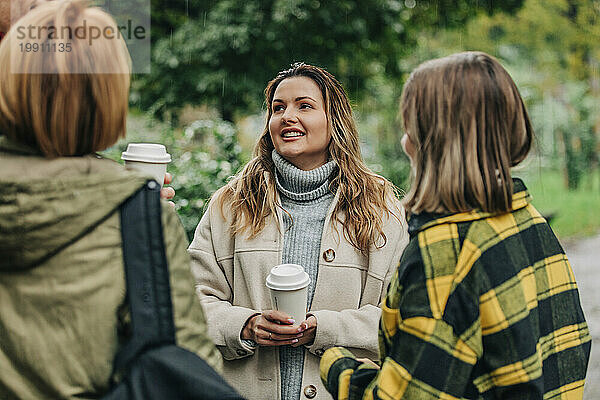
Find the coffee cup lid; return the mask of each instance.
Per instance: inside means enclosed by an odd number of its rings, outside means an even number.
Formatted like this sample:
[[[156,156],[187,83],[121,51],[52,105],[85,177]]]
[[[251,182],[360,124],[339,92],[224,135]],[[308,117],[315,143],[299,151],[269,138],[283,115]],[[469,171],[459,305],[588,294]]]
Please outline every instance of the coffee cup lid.
[[[293,264],[281,264],[283,265],[278,265],[272,268],[266,279],[266,286],[271,289],[278,290],[295,290],[305,288],[310,282],[310,278],[301,265]]]
[[[126,151],[122,153],[121,158],[126,161],[133,161],[153,163],[167,163],[171,162],[171,156],[168,154],[164,145],[151,143],[129,143]]]

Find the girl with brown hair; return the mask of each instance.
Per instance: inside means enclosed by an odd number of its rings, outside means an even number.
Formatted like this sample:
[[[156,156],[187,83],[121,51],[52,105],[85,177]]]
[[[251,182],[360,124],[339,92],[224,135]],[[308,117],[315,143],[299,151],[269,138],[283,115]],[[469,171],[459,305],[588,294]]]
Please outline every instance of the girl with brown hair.
[[[335,345],[344,345],[365,356],[375,357],[378,345],[376,326],[380,316],[379,304],[406,243],[403,213],[392,184],[368,169],[361,157],[357,131],[348,99],[342,86],[331,74],[320,68],[300,63],[278,74],[266,87],[267,121],[254,152],[254,157],[237,176],[215,194],[197,229],[189,251],[193,258],[198,292],[207,314],[210,334],[225,359],[224,376],[243,394],[252,399],[267,399],[331,398],[319,382],[318,359],[326,349]],[[272,310],[265,280],[272,267],[282,263],[302,264],[311,279],[308,289],[308,314],[291,316]]]
[[[424,63],[411,74],[403,89],[401,108],[405,132],[402,142],[412,166],[412,186],[404,201],[409,217],[409,242],[382,306],[380,359],[384,361],[381,367],[358,359],[345,348],[333,348],[326,352],[321,363],[321,378],[335,398],[437,399],[480,398],[523,399],[561,398],[582,399],[591,339],[581,306],[574,275],[560,244],[545,220],[534,207],[522,181],[511,177],[511,169],[525,158],[531,147],[533,132],[524,103],[512,78],[494,57],[479,52],[465,52]]]

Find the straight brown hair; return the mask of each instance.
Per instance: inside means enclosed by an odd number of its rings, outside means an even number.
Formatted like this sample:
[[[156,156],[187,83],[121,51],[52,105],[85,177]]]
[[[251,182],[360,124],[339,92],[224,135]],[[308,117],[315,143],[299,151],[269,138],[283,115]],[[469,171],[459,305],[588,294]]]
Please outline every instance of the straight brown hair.
[[[513,186],[510,169],[525,159],[532,145],[533,131],[525,105],[514,82],[508,73],[494,57],[481,52],[465,52],[425,62],[412,72],[403,89],[400,108],[405,131],[415,147],[415,153],[412,160],[412,186],[403,203],[409,213],[452,213],[479,209],[485,212],[498,213],[510,211],[512,207],[512,194]]]
[[[19,45],[22,41],[16,37],[18,26],[46,27],[50,26],[75,28],[85,21],[88,25],[105,26],[117,26],[112,17],[98,8],[87,7],[86,1],[49,1],[28,13],[9,32],[0,44],[0,133],[17,142],[30,146],[49,158],[63,156],[79,156],[96,152],[108,148],[125,135],[126,118],[128,107],[130,60],[126,46],[122,39],[98,38],[90,45],[85,40],[73,38],[69,42],[72,48],[71,52],[45,51],[20,52]],[[40,37],[33,41],[41,47],[47,39]],[[100,67],[104,70],[118,71],[118,73],[93,72]],[[39,73],[43,69],[54,73]]]

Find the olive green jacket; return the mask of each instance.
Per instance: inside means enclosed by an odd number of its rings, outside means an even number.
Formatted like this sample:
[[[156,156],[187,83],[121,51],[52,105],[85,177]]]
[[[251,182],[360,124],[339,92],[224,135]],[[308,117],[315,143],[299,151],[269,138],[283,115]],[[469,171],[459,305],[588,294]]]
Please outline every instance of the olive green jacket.
[[[0,136],[0,399],[75,399],[96,398],[108,388],[113,360],[122,332],[126,327],[125,287],[118,206],[144,184],[146,178],[126,170],[117,163],[97,156],[58,158],[50,160],[36,155]],[[162,216],[166,251],[170,269],[170,278],[177,343],[198,354],[220,372],[222,363],[221,357],[206,333],[207,327],[202,309],[194,294],[194,281],[190,274],[190,262],[186,251],[187,239],[175,212],[165,203]]]

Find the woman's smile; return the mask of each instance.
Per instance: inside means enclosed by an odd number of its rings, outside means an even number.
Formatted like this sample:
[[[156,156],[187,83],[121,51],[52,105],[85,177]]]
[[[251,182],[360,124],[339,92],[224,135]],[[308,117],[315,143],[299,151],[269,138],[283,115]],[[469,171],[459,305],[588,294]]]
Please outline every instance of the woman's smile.
[[[297,139],[306,135],[303,131],[297,128],[296,128],[290,127],[292,128],[283,128],[281,131],[281,137],[286,141],[290,141],[297,140]]]

